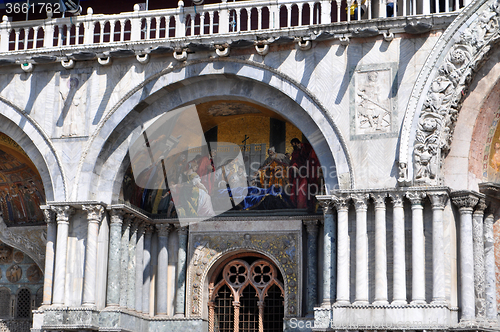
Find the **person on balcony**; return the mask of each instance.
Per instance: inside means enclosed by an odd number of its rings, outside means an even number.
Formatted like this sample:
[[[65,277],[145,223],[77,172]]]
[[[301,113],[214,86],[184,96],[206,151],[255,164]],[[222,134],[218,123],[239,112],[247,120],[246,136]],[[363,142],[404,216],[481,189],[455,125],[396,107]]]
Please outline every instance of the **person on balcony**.
[[[386,11],[387,17],[394,17],[394,14],[396,9],[396,5],[395,0],[387,0],[386,7]]]
[[[364,15],[366,6],[365,5],[366,0],[362,0],[360,7],[358,4],[358,0],[354,0],[350,7],[346,8],[350,16],[351,20],[355,20],[362,19],[360,18]],[[360,8],[361,12],[359,14],[358,11]]]

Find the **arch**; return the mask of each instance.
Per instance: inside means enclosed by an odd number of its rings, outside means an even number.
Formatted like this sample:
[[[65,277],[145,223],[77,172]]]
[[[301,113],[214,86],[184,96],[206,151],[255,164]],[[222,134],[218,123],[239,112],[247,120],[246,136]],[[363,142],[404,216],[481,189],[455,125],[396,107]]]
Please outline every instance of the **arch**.
[[[461,11],[457,17],[438,40],[421,70],[412,91],[402,126],[398,159],[399,163],[399,185],[438,185],[443,184],[443,176],[441,169],[444,159],[449,153],[457,118],[466,92],[475,73],[482,64],[484,58],[498,38],[498,29],[488,30],[486,22],[498,19],[499,13],[491,8],[498,8],[498,2],[494,0],[475,0],[468,6],[468,10]],[[432,135],[438,139],[431,140],[427,139]]]
[[[120,185],[124,171],[122,162],[127,152],[126,138],[138,125],[157,115],[150,109],[144,109],[162,96],[165,110],[170,110],[183,105],[199,101],[223,97],[230,99],[247,100],[261,105],[281,115],[297,126],[309,140],[318,155],[321,165],[335,167],[336,180],[325,181],[329,189],[338,186],[342,188],[350,188],[354,186],[354,178],[350,158],[343,138],[332,119],[335,114],[330,114],[312,94],[299,84],[273,69],[263,65],[231,59],[189,63],[172,68],[148,79],[134,89],[103,118],[85,149],[77,171],[78,184],[72,193],[72,199],[77,200],[95,199],[111,203]],[[144,87],[150,95],[141,101]],[[218,89],[214,89],[214,79],[216,79]],[[140,108],[140,112],[130,112]],[[106,175],[100,176],[104,170]]]

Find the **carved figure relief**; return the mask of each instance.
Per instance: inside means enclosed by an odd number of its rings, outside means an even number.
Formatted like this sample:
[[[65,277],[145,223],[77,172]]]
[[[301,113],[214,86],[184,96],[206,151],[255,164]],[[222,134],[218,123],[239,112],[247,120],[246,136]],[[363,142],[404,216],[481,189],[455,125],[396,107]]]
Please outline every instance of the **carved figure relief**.
[[[59,106],[60,112],[56,124],[56,131],[55,135],[58,137],[68,137],[85,135],[85,128],[87,101],[87,86],[86,82],[89,74],[73,74],[70,76],[62,77],[61,75],[59,82]]]
[[[22,275],[22,269],[16,264],[17,265],[13,265],[7,269],[6,274],[6,276],[9,282],[14,283],[18,282],[21,279]]]
[[[14,262],[17,263],[21,263],[24,259],[24,255],[21,251],[17,251],[16,253],[15,251],[14,258]]]
[[[8,263],[12,262],[13,256],[13,251],[12,247],[5,245],[0,245],[0,263],[5,264],[3,263]]]
[[[39,281],[42,277],[42,273],[36,264],[32,264],[27,270],[27,277],[28,279],[31,283],[35,283]]]

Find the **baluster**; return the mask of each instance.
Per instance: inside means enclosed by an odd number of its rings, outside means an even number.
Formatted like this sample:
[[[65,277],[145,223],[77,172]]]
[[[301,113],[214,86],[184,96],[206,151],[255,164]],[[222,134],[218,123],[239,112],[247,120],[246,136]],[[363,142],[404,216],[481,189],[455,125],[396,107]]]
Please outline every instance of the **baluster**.
[[[291,23],[292,10],[292,6],[288,5],[286,5],[285,8],[286,8],[287,16],[287,27],[291,27],[292,26]]]
[[[161,22],[161,17],[156,17],[155,20],[155,37],[153,38],[158,39],[159,39],[160,35],[160,31],[159,33]]]
[[[309,2],[308,5],[309,3],[310,13],[310,25],[313,25],[314,23],[314,2]]]
[[[114,31],[115,33],[116,23],[118,21],[114,20],[112,21],[110,21],[110,42],[114,42],[115,37],[113,36],[115,35]]]
[[[213,34],[214,28],[213,30],[214,24],[214,12],[212,11],[210,12],[209,13],[209,34]]]
[[[241,31],[241,11],[235,11],[236,13],[236,19],[235,30],[232,32],[237,32]]]
[[[423,5],[422,14],[427,15],[431,14],[430,13],[430,0],[424,0],[423,3]]]
[[[340,22],[341,20],[341,0],[336,0],[337,10],[337,22]]]
[[[298,7],[298,26],[302,26],[303,24],[303,18],[302,16],[303,6],[299,6],[298,4],[297,9]]]
[[[372,19],[372,11],[371,0],[368,0],[367,3],[367,9],[368,15],[368,19]]]
[[[347,20],[349,23],[351,19],[350,14],[350,9],[354,1],[355,0],[348,0],[347,3]]]
[[[80,25],[78,24],[79,25],[75,25],[75,45],[78,45],[79,43],[79,37]]]
[[[190,22],[191,29],[190,30],[190,35],[193,36],[195,35],[194,26],[195,24],[196,14],[189,16],[191,17]]]
[[[102,23],[104,22],[99,22],[100,26],[99,39],[101,44],[103,43],[104,35],[104,30],[105,24]]]
[[[151,19],[149,16],[146,20],[146,34],[145,39],[150,39],[151,37]]]
[[[449,11],[450,4],[450,0],[446,0],[445,3],[445,7],[444,12],[448,13]]]
[[[417,15],[417,7],[416,0],[412,0],[412,15]]]
[[[31,48],[35,49],[37,48],[36,45],[37,47],[38,32],[38,28],[34,28],[33,31],[34,31],[33,38],[33,47]]]
[[[141,20],[139,17],[139,10],[140,8],[138,4],[134,5],[134,14],[131,20],[130,19],[131,25],[131,41],[137,41],[141,39],[141,24],[142,26]]]
[[[251,29],[251,21],[252,7],[249,12],[248,10],[247,13],[247,31],[250,31]]]
[[[262,11],[262,7],[260,7],[257,9],[258,17],[258,30],[262,30],[263,28]]]
[[[458,11],[459,10],[459,6],[460,4],[459,0],[455,0],[455,11]]]
[[[92,44],[94,40],[95,24],[93,20],[91,19],[93,12],[92,8],[90,6],[87,10],[87,15],[90,19],[86,22],[84,24],[84,38],[83,43],[87,45]]]
[[[124,40],[124,34],[126,21],[123,19],[121,20],[120,21],[120,41],[123,42]]]
[[[200,35],[204,35],[204,31],[205,19],[205,13],[201,13],[200,16]]]
[[[409,0],[402,0],[403,2],[403,11],[402,16],[404,16],[402,17],[407,16],[407,1]]]
[[[19,29],[15,29],[15,45],[14,49],[17,51],[19,48],[19,44],[18,46],[19,41],[19,37],[20,33]]]
[[[24,29],[25,34],[24,39],[24,49],[25,51],[28,47],[28,42],[29,32],[29,28],[25,28],[27,29]]]
[[[10,30],[8,26],[9,22],[6,16],[4,16],[4,20],[0,23],[0,51],[3,52],[7,52],[9,49]]]

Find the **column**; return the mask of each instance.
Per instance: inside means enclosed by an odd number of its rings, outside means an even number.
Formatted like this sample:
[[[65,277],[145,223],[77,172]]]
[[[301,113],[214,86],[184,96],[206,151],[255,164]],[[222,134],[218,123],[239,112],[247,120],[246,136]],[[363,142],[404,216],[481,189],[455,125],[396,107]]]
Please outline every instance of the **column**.
[[[407,192],[407,196],[411,203],[412,215],[412,299],[411,304],[425,304],[425,253],[423,219],[423,210],[422,201],[425,196],[425,193],[419,192]]]
[[[125,217],[122,227],[121,245],[121,249],[120,266],[121,266],[120,273],[120,306],[125,308],[127,305],[127,292],[129,260],[129,245],[130,229],[131,223],[133,216],[128,213]]]
[[[484,244],[484,234],[483,225],[484,211],[486,208],[485,199],[480,199],[474,210],[473,217],[473,240],[474,262],[474,280],[475,294],[476,312],[477,320],[485,320],[486,314],[485,283],[486,283],[485,279]]]
[[[74,211],[73,207],[67,206],[54,206],[50,208],[56,213],[57,230],[56,254],[53,297],[52,305],[61,306],[64,304],[65,283],[67,250],[67,244],[69,228],[69,218]]]
[[[332,211],[331,200],[321,202],[323,210],[324,219],[323,238],[323,297],[322,306],[329,307],[334,299],[333,290],[335,283],[335,276],[333,264],[333,257],[335,254],[334,250],[335,244],[335,229]],[[309,284],[308,285],[308,295],[312,288],[316,288]],[[317,267],[308,265],[308,271]],[[308,255],[310,248],[310,242],[308,241]],[[313,310],[314,304],[310,309],[308,302],[308,313],[309,309]],[[316,285],[316,281],[314,279],[314,285]],[[308,279],[308,283],[310,283],[310,279]],[[308,234],[308,239],[309,241],[309,232]],[[308,257],[311,258],[310,254]]]
[[[187,227],[180,227],[178,230],[179,247],[178,251],[177,274],[176,290],[175,303],[175,316],[179,317],[185,315],[185,294],[186,272],[186,259],[187,237],[188,231]]]
[[[167,313],[168,289],[167,285],[168,275],[168,237],[170,230],[170,224],[157,224],[156,226],[158,230],[158,273],[157,292],[158,296],[157,307],[157,315],[166,315]]]
[[[50,305],[52,302],[52,289],[53,285],[54,263],[55,253],[56,231],[57,225],[55,221],[55,216],[53,211],[49,209],[43,209],[45,220],[47,224],[47,238],[45,260],[44,277],[43,300],[43,305]]]
[[[407,304],[406,287],[406,273],[405,250],[405,227],[403,195],[402,193],[390,193],[389,196],[393,202],[393,298],[392,305],[402,305]]]
[[[355,194],[351,196],[355,204],[356,212],[356,276],[355,299],[355,304],[368,304],[368,247],[367,224],[367,206],[368,194]]]
[[[144,314],[149,314],[150,310],[149,305],[150,300],[151,284],[151,278],[152,274],[151,269],[151,242],[153,230],[153,226],[148,223],[145,227],[144,243],[143,258],[143,285],[142,310]]]
[[[136,250],[137,242],[138,222],[134,220],[132,223],[130,231],[129,252],[128,274],[127,299],[127,308],[131,310],[135,310],[135,296],[136,264]]]
[[[102,218],[104,210],[103,206],[99,205],[83,205],[82,209],[87,212],[88,227],[85,260],[85,272],[83,290],[83,306],[95,306],[96,283],[97,261],[97,247],[99,228]]]
[[[474,279],[474,264],[473,249],[472,214],[473,208],[478,202],[478,197],[470,192],[464,191],[461,191],[452,193],[452,201],[459,208],[460,216],[460,244],[459,255],[460,259],[461,309],[461,316],[460,323],[475,321],[475,310]]]
[[[486,286],[485,290],[486,296],[486,317],[489,322],[497,322],[497,310],[496,287],[495,265],[494,242],[494,234],[493,230],[494,218],[494,214],[495,209],[490,205],[488,212],[484,221],[484,239],[485,261],[485,272]]]
[[[374,304],[379,305],[383,305],[388,304],[387,273],[386,232],[386,211],[385,198],[387,197],[387,193],[378,193],[371,195],[375,203],[375,291]]]
[[[336,304],[343,305],[350,304],[350,255],[349,244],[348,221],[348,197],[344,195],[334,197],[334,203],[337,210],[337,239],[338,243],[337,250],[337,281]]]
[[[120,268],[121,258],[120,253],[123,218],[123,212],[114,208],[111,212],[110,233],[110,237],[108,259],[108,270],[106,302],[106,306],[118,306],[120,299],[120,284],[121,278],[117,278],[120,274]]]
[[[447,192],[434,192],[428,193],[432,206],[433,215],[432,224],[432,247],[433,253],[432,257],[433,275],[433,284],[432,291],[433,289],[432,304],[446,304],[445,293],[445,274],[444,267],[445,263],[444,254],[444,238],[443,213],[448,197]]]
[[[314,307],[317,303],[317,285],[318,253],[317,247],[318,223],[314,220],[309,221],[305,221],[307,236],[307,257],[308,261],[307,268],[307,314],[313,316],[314,314]],[[324,207],[325,217],[326,221],[326,213],[331,214],[331,207],[326,212]],[[335,283],[334,282],[330,284],[330,288],[334,287]],[[333,272],[334,264],[332,264],[330,271]],[[335,243],[330,243],[331,247],[335,247]],[[335,234],[333,231],[332,237],[335,238]],[[329,300],[334,298],[333,295]],[[325,232],[325,240],[326,238],[326,230]],[[331,277],[334,277],[332,272]],[[333,223],[333,217],[332,219],[332,225]]]
[[[144,240],[145,224],[141,223],[138,228],[137,234],[136,255],[136,260],[135,265],[136,263],[135,290],[135,310],[138,312],[142,312],[142,306],[143,284],[143,260],[144,244]]]

